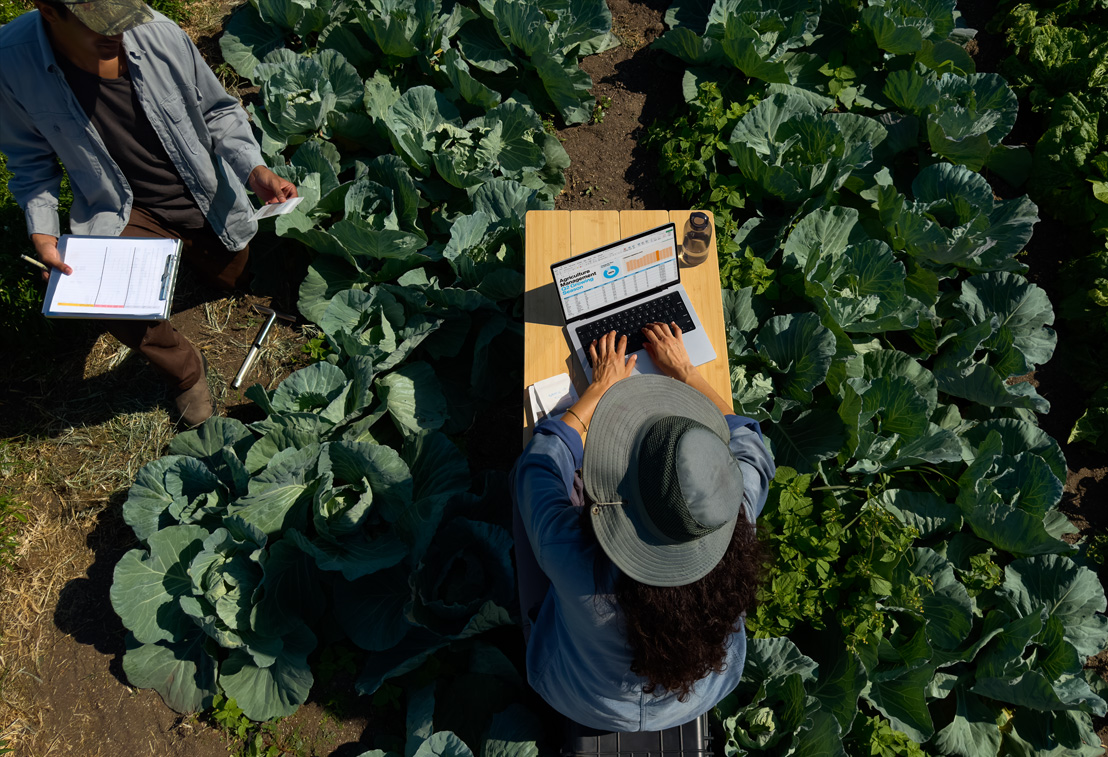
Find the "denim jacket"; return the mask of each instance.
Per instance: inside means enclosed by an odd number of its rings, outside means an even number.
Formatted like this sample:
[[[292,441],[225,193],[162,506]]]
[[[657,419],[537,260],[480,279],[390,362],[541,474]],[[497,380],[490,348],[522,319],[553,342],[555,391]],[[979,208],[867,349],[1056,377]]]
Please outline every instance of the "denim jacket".
[[[70,177],[74,198],[70,216],[73,234],[117,236],[129,221],[133,196],[125,178],[70,89],[51,48],[39,13],[32,10],[0,28],[0,147],[14,176],[8,186],[25,212],[28,232],[59,236],[58,199],[62,173],[56,162],[59,157]],[[153,20],[125,33],[123,45],[136,96],[194,200],[228,249],[241,250],[258,229],[250,219],[253,209],[244,186],[253,168],[265,164],[245,113],[235,98],[228,95],[183,30],[156,11]]]

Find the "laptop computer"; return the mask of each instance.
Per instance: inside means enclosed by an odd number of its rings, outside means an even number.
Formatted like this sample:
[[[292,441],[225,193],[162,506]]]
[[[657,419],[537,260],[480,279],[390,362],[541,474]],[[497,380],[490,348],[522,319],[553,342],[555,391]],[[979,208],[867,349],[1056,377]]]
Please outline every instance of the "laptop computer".
[[[634,372],[644,374],[661,373],[643,348],[641,328],[649,322],[677,323],[683,331],[683,340],[693,365],[701,365],[714,359],[716,354],[680,280],[680,269],[678,265],[675,224],[669,223],[553,264],[551,270],[565,319],[567,336],[572,349],[590,382],[593,374],[586,349],[593,340],[614,329],[620,335],[628,335],[627,355],[639,353]]]

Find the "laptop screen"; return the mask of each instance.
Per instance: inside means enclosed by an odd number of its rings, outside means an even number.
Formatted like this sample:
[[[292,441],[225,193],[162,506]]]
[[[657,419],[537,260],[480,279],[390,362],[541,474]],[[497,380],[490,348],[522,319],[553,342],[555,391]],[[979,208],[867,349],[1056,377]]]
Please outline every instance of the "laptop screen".
[[[566,322],[636,299],[646,293],[679,282],[674,224],[670,223],[554,264],[551,268]]]

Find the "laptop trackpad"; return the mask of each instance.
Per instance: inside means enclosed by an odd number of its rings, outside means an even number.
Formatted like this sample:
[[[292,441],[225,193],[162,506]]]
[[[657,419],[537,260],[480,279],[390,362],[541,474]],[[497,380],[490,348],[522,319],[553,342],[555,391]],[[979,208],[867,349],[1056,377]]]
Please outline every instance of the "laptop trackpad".
[[[702,365],[715,359],[716,354],[709,341],[705,336],[702,329],[698,329],[683,336],[690,359],[694,366]],[[649,356],[645,349],[641,349],[632,354],[637,355],[636,365],[633,370],[633,375],[644,374],[663,375],[659,368]],[[587,358],[587,353],[578,353],[578,357],[583,357],[582,366],[589,383],[592,383],[592,369]]]

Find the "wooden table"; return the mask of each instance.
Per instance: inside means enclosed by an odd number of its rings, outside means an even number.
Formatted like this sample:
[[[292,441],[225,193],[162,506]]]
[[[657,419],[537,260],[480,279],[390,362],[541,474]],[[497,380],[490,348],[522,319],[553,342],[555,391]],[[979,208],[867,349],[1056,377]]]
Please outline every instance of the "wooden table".
[[[537,381],[565,372],[570,375],[579,393],[587,387],[587,380],[570,351],[564,328],[564,319],[550,269],[550,264],[617,240],[673,221],[678,241],[682,238],[684,225],[693,210],[655,211],[532,211],[527,213],[525,221],[526,260],[524,314],[525,336],[524,389]],[[724,399],[732,396],[730,381],[715,235],[713,234],[708,260],[694,267],[681,269],[682,282],[717,354],[714,360],[697,368],[712,386]],[[528,411],[525,399],[524,443],[530,438]]]

